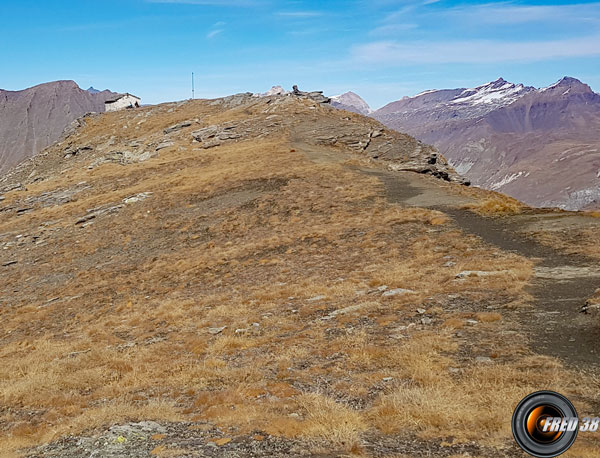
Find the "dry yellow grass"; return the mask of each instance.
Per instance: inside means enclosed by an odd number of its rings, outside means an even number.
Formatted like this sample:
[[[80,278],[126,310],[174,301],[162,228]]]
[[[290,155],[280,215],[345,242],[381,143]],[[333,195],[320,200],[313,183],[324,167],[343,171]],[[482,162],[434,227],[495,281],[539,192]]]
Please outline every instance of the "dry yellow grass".
[[[594,259],[600,259],[600,232],[596,227],[584,228],[576,228],[571,227],[562,231],[539,231],[533,234],[540,243],[556,248],[566,253],[580,255]]]
[[[381,182],[338,163],[314,163],[290,143],[285,133],[206,150],[191,141],[189,129],[176,137],[176,144],[146,162],[128,165],[105,164],[88,170],[89,158],[78,159],[59,174],[45,169],[46,179],[6,195],[9,204],[84,181],[93,186],[71,202],[37,209],[18,217],[0,216],[0,232],[37,235],[47,243],[12,252],[19,261],[3,278],[0,348],[1,449],[12,451],[121,422],[153,419],[204,421],[222,427],[236,426],[238,434],[262,433],[308,440],[357,453],[363,433],[416,435],[428,440],[454,436],[456,441],[474,440],[493,446],[510,444],[509,422],[512,409],[523,395],[543,385],[576,397],[582,405],[596,398],[595,382],[584,375],[566,371],[554,360],[533,356],[523,339],[497,339],[503,332],[515,332],[503,309],[528,302],[523,290],[531,275],[531,264],[518,256],[486,247],[450,226],[444,213],[419,208],[402,208],[385,202]],[[206,124],[250,115],[239,110],[220,115],[202,102],[192,102],[170,113],[167,105],[146,119],[144,110],[96,117],[70,141],[80,144],[114,143],[112,148],[123,148],[134,139],[155,140],[163,128],[185,119],[201,117]],[[85,229],[73,224],[90,209],[142,192],[153,192],[149,198],[98,218]],[[456,273],[493,265],[502,275],[457,281]],[[473,317],[482,323],[470,329],[468,341],[454,333]],[[378,287],[410,289],[413,293],[384,296]],[[172,456],[178,452],[158,443],[155,456]],[[478,364],[474,356],[494,355],[493,364]],[[432,321],[421,323],[420,307]],[[443,267],[449,257],[456,260],[455,267]],[[50,152],[60,158],[64,144]],[[451,305],[458,298],[465,304],[463,308]],[[494,303],[497,311],[487,311],[485,305]]]
[[[508,196],[495,193],[492,196],[481,201],[477,201],[476,203],[466,205],[464,208],[468,209],[485,216],[494,216],[513,215],[521,213],[526,207],[526,206],[517,200]]]

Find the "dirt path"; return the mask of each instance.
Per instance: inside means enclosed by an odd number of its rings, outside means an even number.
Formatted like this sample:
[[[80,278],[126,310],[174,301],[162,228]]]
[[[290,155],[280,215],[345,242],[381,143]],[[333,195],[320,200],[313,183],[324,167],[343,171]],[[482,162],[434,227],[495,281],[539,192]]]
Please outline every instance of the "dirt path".
[[[376,176],[384,183],[388,200],[395,203],[437,209],[451,216],[462,230],[480,237],[485,242],[526,257],[536,262],[535,275],[528,292],[534,297],[533,308],[517,312],[519,320],[530,339],[533,350],[539,353],[558,357],[569,365],[574,365],[581,369],[600,370],[600,322],[580,312],[581,307],[600,285],[600,269],[595,261],[578,256],[564,254],[541,244],[522,232],[527,223],[544,224],[539,215],[493,218],[484,217],[459,207],[470,199],[452,195],[441,186],[432,185],[432,180],[409,172],[400,173],[377,170],[363,169],[363,173]],[[567,214],[563,218],[573,218]]]

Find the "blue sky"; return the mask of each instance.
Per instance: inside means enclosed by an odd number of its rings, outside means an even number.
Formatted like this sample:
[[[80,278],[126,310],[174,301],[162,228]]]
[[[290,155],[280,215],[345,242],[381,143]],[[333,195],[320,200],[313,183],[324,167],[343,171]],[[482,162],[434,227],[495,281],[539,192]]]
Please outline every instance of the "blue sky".
[[[330,96],[353,89],[374,107],[431,88],[470,87],[502,77],[510,81],[545,87],[565,75],[574,76],[600,91],[600,2],[526,1],[360,0],[336,1],[212,0],[146,0],[12,1],[0,0],[0,88],[15,90],[51,80],[73,79],[82,87],[108,88],[141,96],[145,104],[190,98],[191,72],[195,71],[196,97],[214,97],[243,91],[262,92],[279,83],[288,89],[293,83],[306,90],[323,90]]]

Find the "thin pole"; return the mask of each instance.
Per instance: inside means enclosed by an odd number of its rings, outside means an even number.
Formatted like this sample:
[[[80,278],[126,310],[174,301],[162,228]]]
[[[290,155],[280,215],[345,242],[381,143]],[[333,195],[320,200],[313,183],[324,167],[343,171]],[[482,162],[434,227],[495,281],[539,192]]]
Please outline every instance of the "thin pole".
[[[196,98],[195,97],[194,79],[194,72],[192,72],[192,99]]]

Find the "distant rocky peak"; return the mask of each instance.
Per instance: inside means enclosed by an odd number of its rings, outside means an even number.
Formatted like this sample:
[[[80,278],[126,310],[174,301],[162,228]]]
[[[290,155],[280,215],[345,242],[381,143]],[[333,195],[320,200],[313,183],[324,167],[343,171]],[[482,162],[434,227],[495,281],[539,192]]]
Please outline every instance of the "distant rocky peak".
[[[505,90],[524,86],[521,84],[515,84],[511,82],[507,81],[501,77],[496,80],[487,83],[470,89],[466,89],[465,92],[469,91],[472,92],[480,92],[484,91],[488,92],[493,91]]]
[[[366,115],[372,112],[370,107],[365,100],[355,93],[351,91],[342,94],[331,97],[331,102],[333,106]]]
[[[90,86],[87,90],[89,93],[94,94],[100,93],[101,91],[96,89],[92,86]]]
[[[586,84],[575,78],[571,77],[565,76],[555,83],[545,88],[541,89],[541,92],[551,91],[553,92],[562,90],[563,91],[568,91],[575,93],[593,93],[592,89]]]
[[[506,87],[514,87],[515,85],[516,84],[507,81],[500,77],[498,79],[485,84],[478,87],[475,89],[492,88],[496,89]]]
[[[277,86],[273,86],[270,90],[266,91],[268,92],[256,94],[257,96],[264,97],[278,95],[285,95],[288,93],[282,86],[278,85],[275,85]]]

